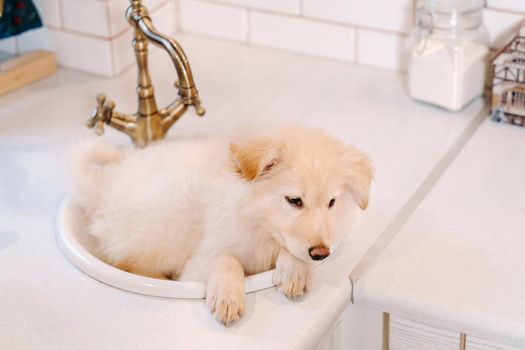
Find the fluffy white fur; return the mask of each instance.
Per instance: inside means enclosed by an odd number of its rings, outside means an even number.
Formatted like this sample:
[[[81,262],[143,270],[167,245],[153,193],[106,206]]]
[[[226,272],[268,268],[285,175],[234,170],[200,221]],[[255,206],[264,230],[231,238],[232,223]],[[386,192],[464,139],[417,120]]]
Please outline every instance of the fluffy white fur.
[[[201,280],[207,283],[207,302],[214,317],[226,325],[240,318],[244,311],[244,276],[276,268],[273,281],[283,293],[292,298],[299,296],[309,289],[313,257],[324,258],[333,246],[345,218],[356,203],[363,209],[367,206],[372,170],[369,159],[360,151],[318,130],[293,125],[263,136],[212,138],[188,138],[162,142],[141,150],[122,149],[100,142],[79,145],[72,154],[73,199],[87,218],[86,231],[97,239],[99,256],[107,262],[124,270],[152,277],[186,280]],[[298,197],[301,201],[301,207],[288,201]]]

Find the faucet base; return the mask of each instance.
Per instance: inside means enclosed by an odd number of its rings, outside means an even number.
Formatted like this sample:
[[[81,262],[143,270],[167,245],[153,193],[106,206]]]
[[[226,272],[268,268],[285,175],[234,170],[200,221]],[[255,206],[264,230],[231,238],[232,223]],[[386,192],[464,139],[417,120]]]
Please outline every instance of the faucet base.
[[[131,115],[124,114],[113,111],[115,104],[111,101],[106,101],[106,97],[103,93],[97,96],[98,107],[94,108],[92,118],[88,121],[87,126],[92,128],[96,126],[95,132],[100,136],[104,133],[104,124],[108,125],[130,136],[135,146],[141,148],[145,147],[150,143],[164,138],[172,125],[184,114],[188,107],[179,98],[165,108],[159,111],[155,110],[156,111],[145,116],[138,113]],[[199,106],[195,107],[199,112]]]

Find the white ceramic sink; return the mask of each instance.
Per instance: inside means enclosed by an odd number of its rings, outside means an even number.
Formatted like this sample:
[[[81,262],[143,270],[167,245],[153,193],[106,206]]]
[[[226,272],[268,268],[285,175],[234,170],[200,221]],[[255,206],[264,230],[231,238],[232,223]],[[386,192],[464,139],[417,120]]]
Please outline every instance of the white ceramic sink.
[[[58,243],[62,251],[72,264],[88,275],[101,282],[128,291],[151,296],[187,299],[205,299],[206,291],[205,285],[200,282],[183,282],[150,278],[126,272],[105,263],[99,259],[91,252],[94,244],[88,235],[82,233],[72,205],[68,198],[64,198],[59,207],[55,223],[55,232]],[[265,272],[246,277],[245,288],[246,294],[273,287],[272,280],[273,269]]]

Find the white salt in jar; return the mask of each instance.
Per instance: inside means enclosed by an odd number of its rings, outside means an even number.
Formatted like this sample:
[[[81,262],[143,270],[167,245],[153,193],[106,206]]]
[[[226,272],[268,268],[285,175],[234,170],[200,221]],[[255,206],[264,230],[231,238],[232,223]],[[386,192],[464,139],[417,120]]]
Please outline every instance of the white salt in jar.
[[[412,98],[446,108],[452,111],[459,111],[472,100],[483,93],[486,77],[489,51],[487,47],[488,34],[483,24],[482,10],[484,5],[484,0],[420,0],[418,4],[417,21],[414,44],[412,49],[408,71],[408,87],[409,93]]]

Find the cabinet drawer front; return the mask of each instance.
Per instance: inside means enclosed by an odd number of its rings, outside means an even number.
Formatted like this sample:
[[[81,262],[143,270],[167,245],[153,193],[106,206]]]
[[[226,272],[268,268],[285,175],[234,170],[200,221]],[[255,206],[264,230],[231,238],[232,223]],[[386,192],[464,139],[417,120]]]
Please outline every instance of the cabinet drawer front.
[[[521,349],[500,344],[476,337],[467,335],[466,350],[519,350]]]
[[[389,350],[456,350],[460,349],[460,337],[459,333],[432,327],[413,322],[408,320],[391,315],[389,325]]]

